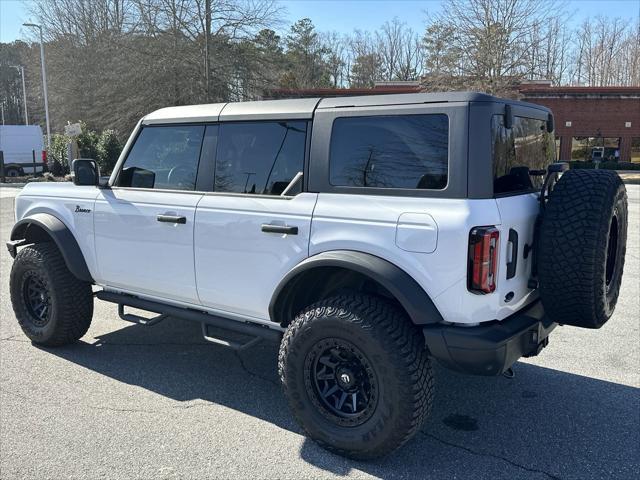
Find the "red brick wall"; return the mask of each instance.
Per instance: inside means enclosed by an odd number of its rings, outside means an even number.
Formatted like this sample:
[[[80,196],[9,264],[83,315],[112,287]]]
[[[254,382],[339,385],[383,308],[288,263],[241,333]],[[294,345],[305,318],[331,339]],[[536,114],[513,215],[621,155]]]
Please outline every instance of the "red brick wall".
[[[620,161],[629,161],[631,152],[631,138],[640,136],[640,95],[636,94],[628,95],[617,95],[595,94],[587,95],[582,92],[576,95],[567,93],[545,96],[537,92],[529,95],[523,91],[524,96],[523,100],[529,102],[543,105],[551,109],[554,114],[556,133],[561,139],[560,160],[571,160],[572,137],[608,137],[621,138],[620,151]],[[631,122],[631,128],[625,127],[625,122]],[[571,121],[571,127],[566,126],[567,121]]]
[[[544,105],[553,111],[555,120],[556,134],[561,139],[560,160],[571,160],[572,137],[608,137],[621,138],[620,151],[620,161],[630,161],[631,139],[640,136],[640,87],[555,87],[542,83],[537,84],[522,84],[517,88],[523,101]],[[382,93],[413,93],[420,90],[420,86],[398,85],[391,85],[367,89],[318,89],[296,90],[274,90],[269,97],[274,98],[358,95]],[[631,128],[625,127],[625,122],[631,122]],[[571,121],[571,127],[566,126],[566,121]]]

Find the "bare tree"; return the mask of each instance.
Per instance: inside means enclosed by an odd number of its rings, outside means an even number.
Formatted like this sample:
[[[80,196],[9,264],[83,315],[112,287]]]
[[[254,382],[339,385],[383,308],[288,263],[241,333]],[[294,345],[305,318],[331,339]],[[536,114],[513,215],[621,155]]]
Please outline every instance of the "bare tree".
[[[423,55],[423,47],[419,37],[414,31],[396,17],[389,21],[385,22],[379,31],[375,32],[376,49],[381,61],[383,80],[417,80],[422,73],[424,64]]]
[[[419,35],[409,28],[405,28],[402,35],[401,50],[398,64],[397,73],[394,79],[405,81],[419,80],[424,72],[425,58],[424,46]]]
[[[629,22],[620,18],[607,18],[599,16],[594,19],[586,19],[577,30],[576,65],[573,79],[573,83],[594,86],[627,85],[638,85],[640,81],[639,63],[638,56],[640,52],[640,38],[639,27],[631,26]]]
[[[326,62],[329,73],[331,77],[331,83],[334,88],[343,87],[347,84],[349,62],[348,41],[345,37],[336,31],[324,33],[321,37],[321,41],[328,51]]]
[[[256,85],[262,85],[253,63],[259,56],[254,48],[247,48],[261,28],[278,24],[280,8],[273,0],[40,0],[34,4],[33,14],[43,26],[48,43],[47,53],[53,125],[59,130],[67,120],[87,119],[91,127],[114,128],[126,132],[140,116],[152,109],[163,106],[257,97]]]
[[[464,77],[468,86],[484,89],[491,92],[500,92],[508,89],[509,85],[525,77],[531,70],[531,49],[541,51],[547,39],[547,32],[545,27],[557,13],[558,4],[553,0],[445,0],[442,12],[431,20],[431,25],[437,22],[444,31],[454,32],[451,38],[455,46],[455,51],[460,53],[458,68],[460,76]]]
[[[348,58],[349,70],[348,74],[349,78],[349,83],[351,87],[374,87],[375,81],[383,79],[383,69],[381,56],[377,49],[371,33],[366,31],[355,30],[349,41],[349,54]]]
[[[281,32],[280,8],[276,0],[37,0],[32,3],[34,17],[44,26],[51,116],[54,130],[60,131],[65,121],[83,119],[94,129],[114,128],[126,134],[140,116],[161,106],[262,98],[275,88],[373,87],[378,80],[420,80],[430,90],[475,89],[510,95],[514,85],[523,80],[548,79],[559,85],[568,83],[599,86],[620,85],[640,85],[640,20],[601,17],[591,18],[571,30],[562,0],[444,0],[440,14],[428,18],[425,32],[419,35],[396,17],[371,32],[355,30],[349,35],[318,31],[309,19],[298,20],[287,32]],[[31,121],[43,115],[37,41],[3,45],[5,57],[25,65]],[[21,106],[15,69],[2,69],[0,76],[6,83],[4,102],[7,114],[15,118]]]

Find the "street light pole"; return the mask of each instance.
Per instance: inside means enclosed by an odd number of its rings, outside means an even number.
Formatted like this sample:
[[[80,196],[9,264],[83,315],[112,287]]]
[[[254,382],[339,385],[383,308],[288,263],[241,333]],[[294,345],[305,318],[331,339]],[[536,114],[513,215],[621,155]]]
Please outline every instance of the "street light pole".
[[[24,66],[20,66],[22,82],[23,92],[24,113],[25,115],[25,125],[29,125],[28,118],[27,102],[26,89],[25,81]]]
[[[44,52],[43,33],[41,25],[34,24],[30,23],[25,23],[24,26],[38,28],[40,37],[40,47],[41,61],[43,84],[43,88],[45,108],[46,125],[47,135],[47,147],[50,151],[51,143],[51,138],[50,125],[48,104],[47,87],[46,72]]]
[[[26,91],[25,83],[24,66],[13,66],[11,67],[15,68],[21,72],[22,85],[23,93],[24,113],[25,121],[25,125],[29,125],[28,120],[27,102]]]

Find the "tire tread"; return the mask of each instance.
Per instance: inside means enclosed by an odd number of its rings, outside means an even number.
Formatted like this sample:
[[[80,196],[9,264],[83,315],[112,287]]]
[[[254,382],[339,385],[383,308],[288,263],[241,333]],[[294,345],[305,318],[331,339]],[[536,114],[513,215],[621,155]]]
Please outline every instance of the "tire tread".
[[[611,308],[606,309],[604,285],[601,278],[606,259],[606,245],[612,209],[617,201],[622,201],[624,206],[623,230],[624,234],[620,259],[620,269],[616,287],[618,288],[624,262],[624,246],[626,242],[626,191],[620,178],[615,172],[600,170],[570,170],[564,174],[552,192],[545,211],[541,228],[538,259],[538,270],[540,281],[540,293],[545,309],[551,318],[560,323],[590,328],[598,328],[609,318],[617,299],[617,290],[612,300]]]
[[[69,271],[63,258],[56,245],[48,242],[27,246],[20,250],[14,261],[11,273],[11,296],[14,312],[24,332],[35,343],[46,346],[60,346],[72,343],[76,341],[86,334],[91,324],[93,313],[93,295],[90,283],[78,279]],[[52,335],[44,340],[33,336],[26,325],[28,321],[22,297],[20,282],[16,272],[20,265],[25,263],[30,263],[45,269],[52,281],[55,289],[56,302],[54,306],[56,318],[56,324]]]
[[[403,418],[394,425],[395,430],[387,441],[380,448],[372,450],[351,450],[337,447],[318,438],[313,439],[324,448],[337,454],[358,459],[370,459],[385,455],[398,448],[414,436],[432,409],[434,390],[434,380],[430,360],[426,351],[422,334],[406,317],[399,309],[379,297],[355,293],[340,295],[322,300],[308,307],[299,313],[287,329],[283,337],[278,359],[278,370],[285,395],[289,398],[287,390],[286,365],[288,354],[293,341],[318,318],[327,314],[327,309],[337,309],[340,315],[345,321],[359,324],[384,345],[397,370],[406,372],[402,379],[402,397],[408,400],[408,406],[403,409]],[[306,433],[310,433],[292,405],[292,410],[296,419]]]

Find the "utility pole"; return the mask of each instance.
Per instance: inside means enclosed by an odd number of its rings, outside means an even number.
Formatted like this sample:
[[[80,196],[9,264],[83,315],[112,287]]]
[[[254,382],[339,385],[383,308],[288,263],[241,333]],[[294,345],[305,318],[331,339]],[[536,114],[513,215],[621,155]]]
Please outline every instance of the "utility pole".
[[[23,91],[24,115],[25,113],[25,125],[29,125],[28,118],[27,104],[26,89],[25,83],[24,66],[20,66],[22,83]]]
[[[206,99],[207,103],[211,101],[210,98],[210,50],[211,22],[211,0],[205,0],[205,69],[205,85]]]
[[[23,25],[28,27],[39,28],[41,61],[43,84],[43,88],[45,108],[46,125],[47,135],[47,149],[50,150],[51,148],[51,139],[50,124],[48,102],[46,72],[44,52],[43,33],[41,25],[34,24],[30,23],[24,23]]]
[[[27,103],[26,90],[25,83],[24,66],[15,66],[14,64],[13,68],[15,68],[20,71],[22,81],[23,97],[24,109],[25,125],[29,125],[28,120]]]

